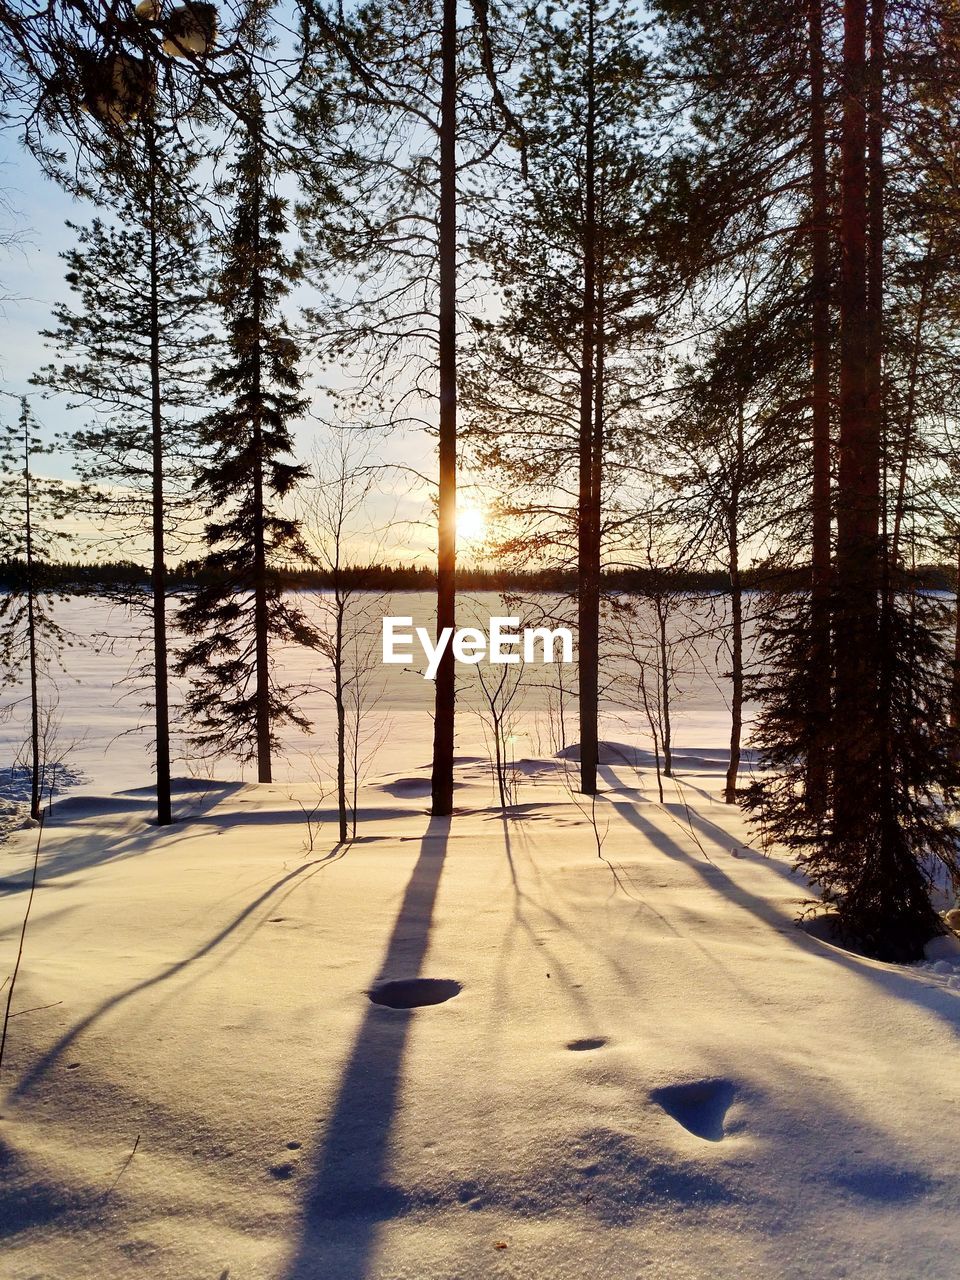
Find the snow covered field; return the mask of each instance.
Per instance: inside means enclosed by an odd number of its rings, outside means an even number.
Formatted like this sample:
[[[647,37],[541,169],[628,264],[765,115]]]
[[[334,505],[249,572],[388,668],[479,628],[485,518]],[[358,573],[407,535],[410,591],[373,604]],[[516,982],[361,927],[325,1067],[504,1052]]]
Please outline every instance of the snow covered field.
[[[79,755],[88,780],[55,805],[42,837],[40,872],[0,1086],[0,1276],[5,1280],[436,1280],[749,1279],[952,1280],[960,1273],[960,1155],[955,1130],[960,979],[951,965],[906,968],[860,959],[808,935],[793,923],[807,891],[782,859],[762,856],[740,814],[718,802],[724,705],[709,680],[691,692],[677,727],[679,777],[659,804],[651,772],[608,750],[595,811],[569,791],[564,763],[548,757],[533,714],[525,724],[518,810],[506,821],[494,807],[479,722],[463,715],[457,813],[448,821],[428,818],[428,685],[408,676],[420,704],[381,698],[389,724],[362,792],[360,840],[339,848],[330,809],[312,840],[305,817],[317,788],[292,776],[272,786],[186,777],[178,784],[176,825],[154,828],[141,760],[127,761],[121,738],[95,770],[91,750]],[[19,831],[0,850],[0,968],[13,965],[37,833]],[[112,727],[104,666],[90,667],[82,684],[92,736],[105,743]],[[382,999],[447,998],[411,1009],[374,1003],[367,993],[392,980]],[[645,747],[639,722],[616,724],[618,741]]]
[[[54,703],[56,750],[71,770],[71,791],[110,790],[143,786],[151,771],[149,681],[143,672],[146,620],[101,598],[78,598],[59,603],[55,616],[71,640],[59,666],[52,666],[43,687],[43,698]],[[388,614],[411,615],[416,625],[432,626],[434,599],[427,594],[410,592],[371,598],[369,634],[378,660],[367,681],[366,755],[373,770],[389,769],[390,759],[378,759],[381,740],[397,735],[425,743],[431,739],[434,685],[422,678],[423,661],[417,669],[379,664],[379,619]],[[285,739],[283,754],[275,762],[275,778],[294,782],[334,777],[332,743],[336,732],[330,673],[322,654],[293,648],[284,655],[283,676],[306,689],[298,704],[315,726],[309,737],[293,730]],[[729,734],[729,718],[724,704],[723,655],[717,653],[717,641],[708,636],[697,643],[695,656],[678,650],[674,718],[677,744],[725,749]],[[548,754],[556,735],[544,682],[555,683],[558,667],[525,667],[522,688],[515,702],[514,744],[517,757]],[[183,774],[243,779],[250,776],[237,761],[202,762],[191,750],[175,711],[186,682],[172,680],[174,766]],[[489,737],[479,713],[484,703],[472,667],[460,667],[461,704],[457,741],[465,752],[486,753]],[[649,730],[635,696],[631,706],[619,706],[611,696],[604,707],[603,730],[609,738],[649,744]],[[26,737],[28,708],[24,701],[0,721],[0,798],[3,794],[4,771],[13,763]],[[459,607],[462,626],[506,611],[500,595],[489,592],[461,598]],[[715,619],[702,604],[677,616],[677,632],[706,628]],[[306,593],[301,599],[308,614],[322,624],[323,612],[319,594]],[[575,666],[560,672],[568,689],[576,689]],[[567,740],[575,740],[575,723],[567,723]]]

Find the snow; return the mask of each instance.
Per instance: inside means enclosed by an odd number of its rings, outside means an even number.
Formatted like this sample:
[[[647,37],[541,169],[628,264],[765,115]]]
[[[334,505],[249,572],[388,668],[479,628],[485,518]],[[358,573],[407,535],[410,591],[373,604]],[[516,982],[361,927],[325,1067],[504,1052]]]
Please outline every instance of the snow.
[[[953,934],[948,934],[943,936],[931,939],[925,946],[924,951],[925,959],[929,961],[938,961],[945,963],[951,960],[960,965],[960,938]]]
[[[56,619],[71,640],[60,665],[51,667],[41,686],[43,701],[51,706],[55,725],[51,753],[61,762],[53,779],[57,789],[104,794],[140,787],[151,771],[149,685],[143,669],[149,640],[145,618],[98,597],[78,597],[57,603]],[[328,780],[333,774],[331,746],[335,725],[329,673],[320,654],[294,649],[284,654],[284,674],[305,691],[298,705],[315,726],[309,738],[295,731],[286,736],[274,775],[286,782],[314,781],[319,770]],[[673,710],[675,741],[680,752],[696,757],[695,746],[709,745],[711,764],[724,759],[729,724],[720,669],[727,660],[709,637],[698,646],[703,668],[693,673],[686,663],[678,676]],[[377,666],[369,681],[369,755],[383,737],[426,743],[431,739],[433,684],[422,679],[423,661],[416,667]],[[546,685],[556,680],[558,668],[524,667],[520,714],[513,741],[517,757],[540,759],[555,752]],[[603,731],[612,748],[611,763],[652,763],[647,723],[638,706],[618,706],[612,700],[607,706]],[[235,762],[204,762],[190,748],[181,707],[186,681],[171,680],[173,754],[179,771],[192,776],[226,776],[249,780],[252,771]],[[483,704],[477,690],[475,667],[461,667],[462,708],[457,741],[462,754],[488,758],[488,744],[478,713]],[[4,776],[22,751],[27,732],[27,703],[14,701],[0,721],[0,802],[5,797]],[[428,593],[384,595],[381,614],[411,614],[418,625],[428,625],[435,602]],[[489,592],[464,597],[457,603],[463,623],[503,611],[500,594]],[[684,613],[675,624],[679,632],[712,623],[714,604],[689,617]],[[300,605],[323,626],[322,592],[300,594]],[[566,687],[575,687],[575,667],[563,668]],[[632,741],[624,758],[622,736],[626,729]]]
[[[795,925],[810,890],[775,851],[764,857],[739,811],[720,803],[722,706],[692,692],[693,715],[678,718],[679,774],[660,805],[642,727],[611,719],[596,809],[568,790],[566,763],[535,747],[544,734],[525,719],[517,809],[505,819],[495,807],[479,726],[464,715],[454,818],[427,816],[429,713],[403,701],[408,685],[380,706],[390,723],[362,791],[358,842],[340,847],[328,800],[309,829],[318,788],[293,776],[271,786],[183,775],[176,784],[177,823],[163,830],[150,823],[150,792],[123,765],[95,771],[80,753],[88,781],[54,804],[42,834],[39,876],[0,1084],[0,1275],[5,1280],[195,1280],[574,1280],[597,1279],[950,1280],[958,1274],[960,1161],[955,1132],[960,966],[945,958],[906,968],[854,956]],[[0,969],[12,967],[38,833],[18,831],[0,849]],[[82,694],[112,716],[100,684]]]

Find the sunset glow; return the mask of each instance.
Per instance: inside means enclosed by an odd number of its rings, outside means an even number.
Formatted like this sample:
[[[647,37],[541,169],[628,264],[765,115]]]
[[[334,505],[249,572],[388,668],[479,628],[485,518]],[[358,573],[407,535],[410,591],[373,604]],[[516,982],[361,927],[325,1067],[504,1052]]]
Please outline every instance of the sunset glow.
[[[486,535],[487,527],[485,512],[481,509],[473,506],[468,506],[459,510],[457,516],[457,533],[459,539],[469,542],[481,542]]]

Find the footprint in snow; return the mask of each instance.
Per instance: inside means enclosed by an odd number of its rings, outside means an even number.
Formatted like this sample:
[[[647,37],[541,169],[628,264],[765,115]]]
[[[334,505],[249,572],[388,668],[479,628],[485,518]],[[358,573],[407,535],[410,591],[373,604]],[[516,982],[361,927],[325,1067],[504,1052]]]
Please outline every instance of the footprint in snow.
[[[695,1136],[710,1141],[720,1141],[725,1137],[724,1120],[737,1090],[732,1082],[723,1078],[703,1080],[658,1088],[651,1091],[650,1096],[669,1116]]]
[[[442,1003],[449,1000],[461,992],[463,986],[457,981],[446,979],[417,978],[381,982],[367,992],[368,997],[373,1003],[393,1009],[409,1009]]]

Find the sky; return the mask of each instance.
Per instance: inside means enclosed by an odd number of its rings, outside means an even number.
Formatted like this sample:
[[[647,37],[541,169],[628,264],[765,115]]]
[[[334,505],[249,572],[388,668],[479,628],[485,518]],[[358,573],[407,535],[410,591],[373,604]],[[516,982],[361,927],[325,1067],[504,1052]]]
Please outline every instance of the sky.
[[[19,234],[19,244],[0,250],[0,292],[5,297],[0,314],[0,412],[8,419],[18,411],[12,398],[28,393],[46,435],[82,427],[85,415],[68,409],[65,397],[41,392],[29,384],[32,373],[51,358],[39,331],[51,325],[53,305],[68,295],[60,253],[73,244],[73,236],[64,222],[87,223],[97,211],[89,203],[76,200],[43,175],[34,159],[21,147],[13,133],[0,133],[0,179],[13,212],[2,223]],[[429,496],[425,488],[394,468],[407,466],[431,477],[435,471],[435,441],[419,431],[377,439],[374,458],[385,465],[378,493],[369,506],[370,534],[358,529],[352,536],[349,557],[361,563],[381,549],[381,558],[398,562],[431,562],[434,544],[429,527]],[[306,421],[296,429],[299,458],[308,462],[316,449],[319,427]],[[68,454],[44,458],[43,473],[69,479],[72,466]],[[78,531],[92,558],[96,531],[84,526]],[[323,403],[322,389],[308,372],[308,385],[318,409]],[[380,548],[382,528],[392,524],[387,544]],[[146,539],[134,549],[144,556],[148,547]],[[476,499],[468,499],[464,505],[476,506]]]

